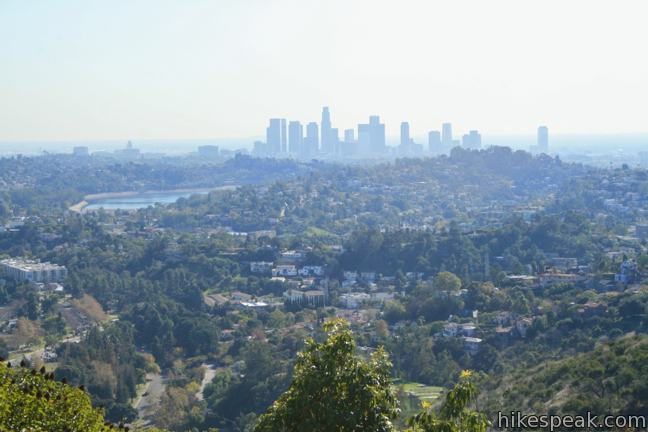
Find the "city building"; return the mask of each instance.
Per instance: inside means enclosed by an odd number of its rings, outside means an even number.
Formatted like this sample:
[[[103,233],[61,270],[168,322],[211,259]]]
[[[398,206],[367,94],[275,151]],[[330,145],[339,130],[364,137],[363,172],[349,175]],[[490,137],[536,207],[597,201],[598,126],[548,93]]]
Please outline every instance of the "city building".
[[[303,143],[302,154],[303,157],[312,157],[316,155],[319,151],[319,128],[317,122],[309,122],[306,127],[306,136]]]
[[[451,148],[453,144],[452,127],[451,123],[443,123],[442,128],[442,143],[445,148]]]
[[[409,123],[407,122],[402,122],[400,128],[400,145],[403,147],[408,147],[410,144],[410,132]]]
[[[292,155],[299,155],[302,153],[303,139],[303,128],[302,124],[298,121],[290,121],[288,128],[288,152]]]
[[[286,119],[281,119],[281,153],[285,154],[287,153],[287,149],[286,128]]]
[[[355,129],[344,129],[344,137],[343,141],[340,145],[339,153],[343,155],[352,155],[357,153],[358,151],[357,147],[357,143],[355,139]]]
[[[335,144],[333,141],[331,120],[330,117],[330,112],[328,107],[323,107],[321,121],[321,149],[322,153],[329,154],[333,154],[335,151]]]
[[[441,147],[442,143],[441,138],[441,132],[435,130],[428,132],[428,150],[431,152],[437,153],[441,151]]]
[[[380,117],[375,115],[369,117],[369,123],[365,124],[358,124],[358,139],[359,151],[364,154],[367,153],[372,153],[377,154],[384,153],[386,149],[385,128],[384,124],[380,123]]]
[[[537,145],[539,152],[548,153],[548,140],[549,142],[548,130],[547,126],[541,126],[538,128],[537,135]]]
[[[462,138],[462,147],[472,149],[477,149],[481,148],[482,143],[481,136],[477,130],[471,130],[468,134],[464,134]]]
[[[355,141],[355,130],[353,129],[345,129],[344,134],[344,142],[347,143],[354,143]]]
[[[530,151],[537,154],[542,153],[548,154],[549,150],[548,142],[549,142],[548,130],[547,126],[540,126],[537,130],[537,144],[531,147]]]
[[[332,154],[338,154],[340,151],[340,147],[339,132],[338,128],[331,128],[330,133],[330,143],[332,150]]]
[[[4,275],[20,280],[37,283],[62,282],[68,275],[66,267],[46,262],[42,262],[31,260],[17,258],[13,259],[7,259],[0,261],[0,268]]]
[[[266,135],[267,155],[276,155],[280,153],[282,148],[282,143],[283,139],[282,134],[282,124],[283,120],[278,118],[274,118],[269,120],[269,125],[266,130]]]

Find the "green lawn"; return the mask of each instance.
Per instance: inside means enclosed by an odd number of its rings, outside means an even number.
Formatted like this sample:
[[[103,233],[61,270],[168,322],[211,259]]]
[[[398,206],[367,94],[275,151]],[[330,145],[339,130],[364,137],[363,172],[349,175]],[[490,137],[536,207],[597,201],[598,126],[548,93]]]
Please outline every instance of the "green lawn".
[[[444,389],[443,387],[433,386],[428,386],[423,384],[412,382],[407,382],[399,384],[404,392],[413,396],[414,396],[422,401],[426,401],[431,402],[439,398]]]

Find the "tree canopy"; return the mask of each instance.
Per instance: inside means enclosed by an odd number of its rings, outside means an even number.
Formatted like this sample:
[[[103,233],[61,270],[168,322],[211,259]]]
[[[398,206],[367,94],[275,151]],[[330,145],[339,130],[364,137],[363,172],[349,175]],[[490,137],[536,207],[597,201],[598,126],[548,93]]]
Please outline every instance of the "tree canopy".
[[[0,430],[5,431],[90,432],[107,431],[113,428],[105,423],[101,410],[93,408],[90,397],[85,391],[53,380],[51,375],[45,373],[44,368],[39,372],[26,368],[13,368],[5,364],[0,364]]]
[[[380,347],[368,359],[364,359],[356,354],[356,345],[348,325],[345,321],[336,319],[324,323],[326,338],[321,344],[309,338],[305,349],[298,354],[292,383],[288,390],[282,395],[260,419],[255,432],[302,431],[324,432],[329,431],[354,431],[361,430],[381,432],[394,431],[392,421],[398,413],[398,403],[395,392],[390,382],[390,374],[391,364],[385,351]]]

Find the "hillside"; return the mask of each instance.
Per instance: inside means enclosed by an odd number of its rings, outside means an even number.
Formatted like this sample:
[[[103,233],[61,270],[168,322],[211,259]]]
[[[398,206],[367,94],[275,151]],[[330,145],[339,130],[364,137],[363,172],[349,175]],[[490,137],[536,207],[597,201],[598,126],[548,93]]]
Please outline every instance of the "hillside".
[[[491,378],[482,397],[481,403],[488,407],[489,412],[516,410],[538,413],[582,413],[589,411],[597,413],[645,414],[648,410],[648,336],[631,333],[610,343],[604,342],[598,343],[593,350],[563,359],[545,362],[530,369],[521,368],[513,372]]]

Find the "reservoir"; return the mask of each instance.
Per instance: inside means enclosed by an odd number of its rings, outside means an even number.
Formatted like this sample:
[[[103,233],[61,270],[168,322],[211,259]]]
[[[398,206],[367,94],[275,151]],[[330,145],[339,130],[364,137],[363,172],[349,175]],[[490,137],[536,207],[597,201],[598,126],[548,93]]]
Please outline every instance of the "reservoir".
[[[174,203],[180,198],[186,198],[195,194],[206,194],[212,190],[227,189],[234,188],[231,186],[227,186],[218,188],[200,189],[160,191],[111,193],[86,196],[87,205],[80,207],[85,211],[98,210],[102,208],[106,210],[135,210],[159,204],[164,205]]]

